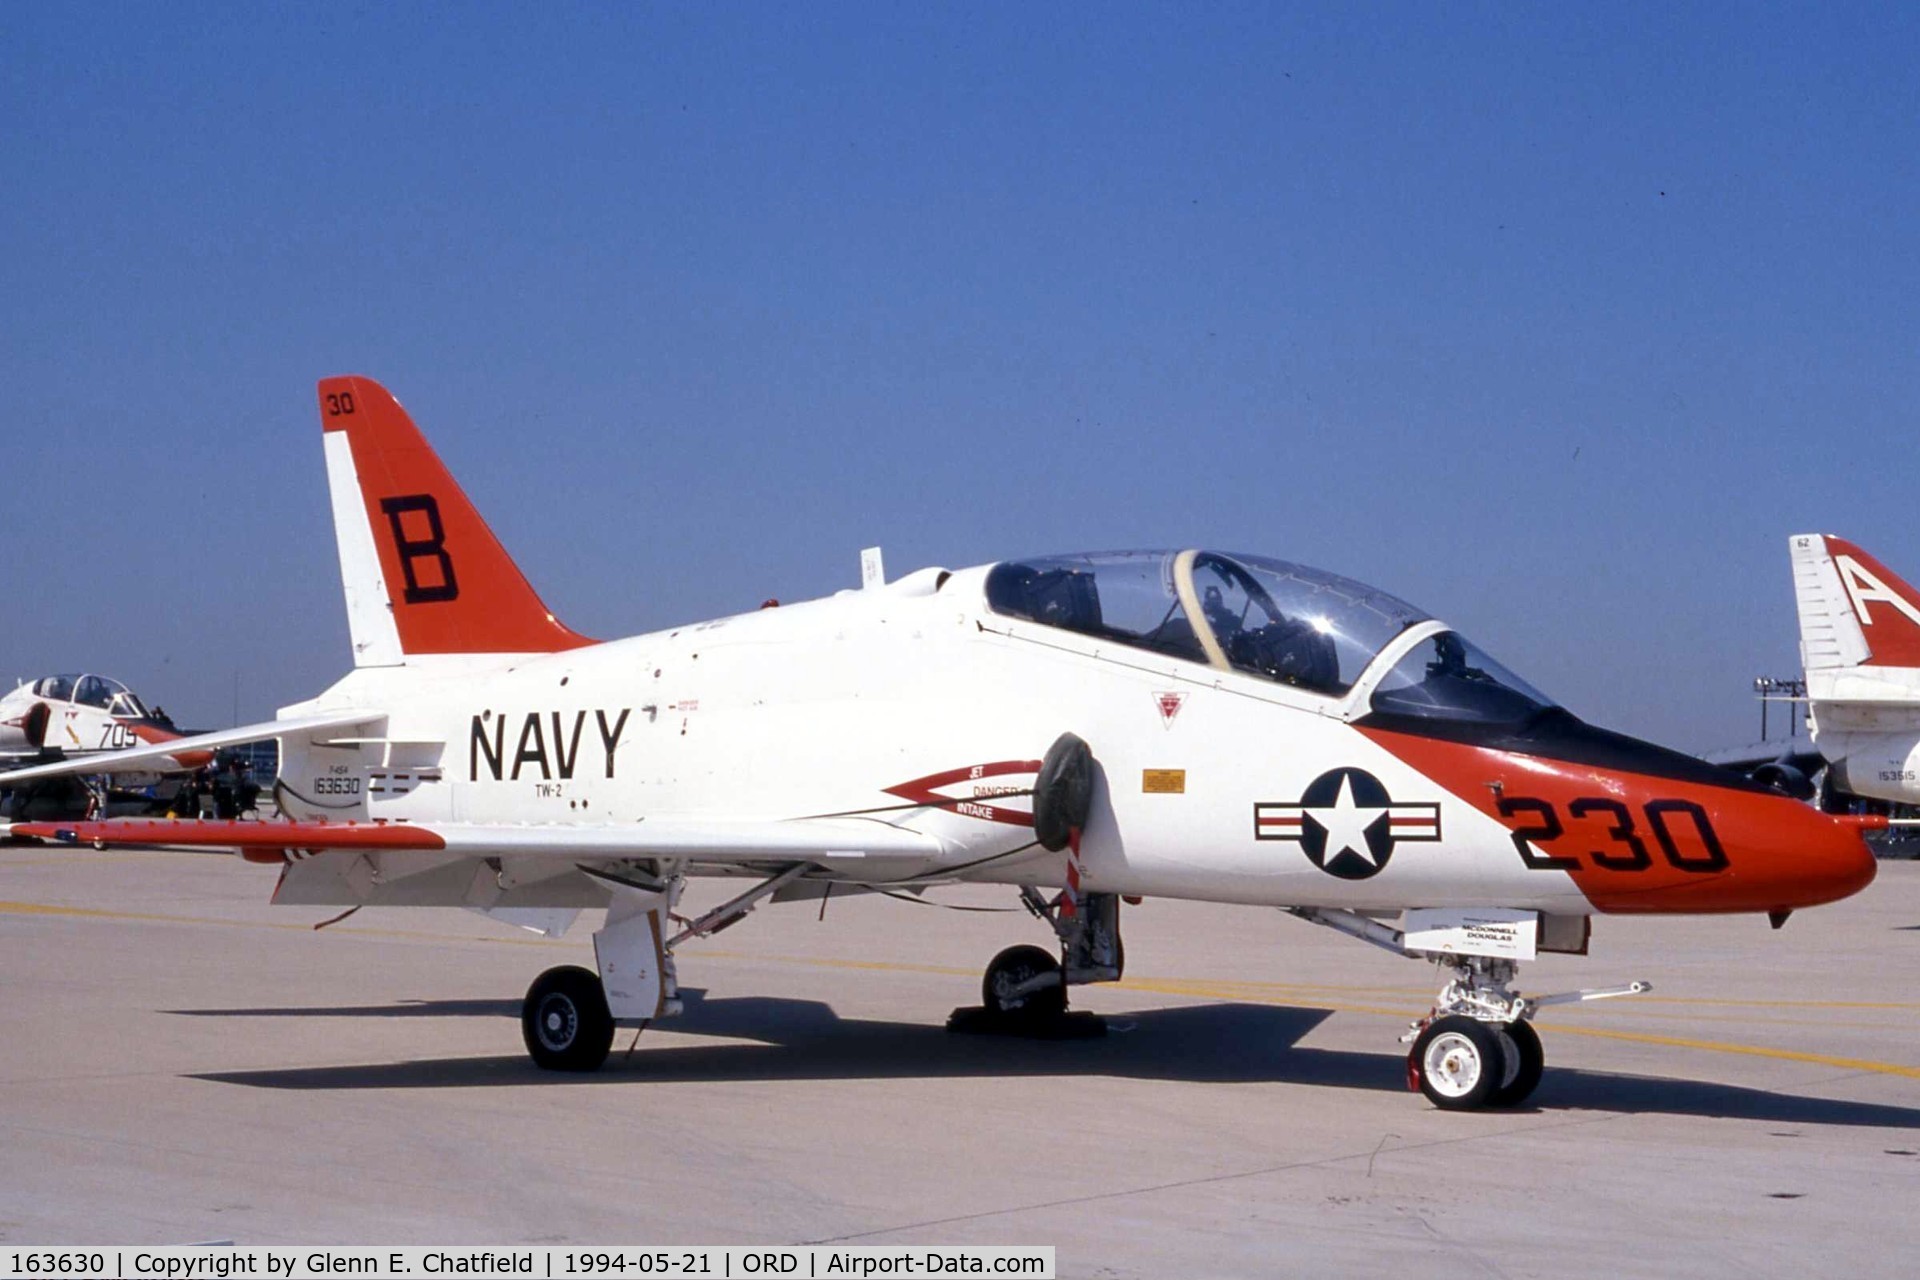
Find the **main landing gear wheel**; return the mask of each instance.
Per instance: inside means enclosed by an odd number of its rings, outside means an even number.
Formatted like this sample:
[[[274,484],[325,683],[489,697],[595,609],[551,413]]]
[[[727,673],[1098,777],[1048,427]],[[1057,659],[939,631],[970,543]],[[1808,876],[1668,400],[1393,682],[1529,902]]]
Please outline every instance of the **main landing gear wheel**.
[[[1427,1098],[1443,1110],[1470,1110],[1486,1105],[1502,1082],[1509,1057],[1494,1026],[1460,1014],[1434,1018],[1415,1040],[1409,1061],[1410,1072]]]
[[[1020,996],[1011,994],[1020,984],[1046,973],[1059,974],[1059,962],[1047,951],[1032,945],[1020,945],[1005,949],[992,959],[985,973],[982,986],[983,1005],[988,1013],[999,1017],[1038,1021],[1064,1015],[1067,1005],[1065,983],[1057,982]]]
[[[587,1072],[598,1070],[609,1054],[615,1031],[600,978],[595,972],[575,965],[548,969],[533,982],[524,1000],[522,1015],[523,1038],[532,1061],[545,1070]]]
[[[1544,1066],[1544,1050],[1538,1034],[1528,1021],[1516,1020],[1506,1024],[1496,1024],[1495,1031],[1503,1052],[1505,1063],[1501,1081],[1488,1097],[1486,1105],[1500,1108],[1517,1106],[1529,1098],[1540,1082]]]

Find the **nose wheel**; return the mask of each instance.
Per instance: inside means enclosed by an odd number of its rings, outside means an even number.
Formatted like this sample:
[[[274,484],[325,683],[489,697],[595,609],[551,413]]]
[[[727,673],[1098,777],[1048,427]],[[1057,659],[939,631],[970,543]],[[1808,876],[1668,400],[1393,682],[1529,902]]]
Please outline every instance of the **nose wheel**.
[[[1507,1056],[1490,1025],[1469,1017],[1455,1015],[1433,1019],[1416,1039],[1409,1057],[1410,1077],[1434,1104],[1442,1109],[1467,1110],[1484,1106],[1503,1076]]]
[[[1483,1107],[1511,1108],[1525,1101],[1538,1086],[1544,1069],[1544,1050],[1536,1031],[1524,1020],[1500,1025],[1460,1014],[1432,1018],[1416,1038],[1408,1059],[1409,1081],[1440,1109],[1467,1110]]]
[[[1518,1106],[1532,1095],[1542,1078],[1545,1063],[1544,1050],[1540,1038],[1530,1022],[1518,1020],[1507,1024],[1493,1024],[1503,1052],[1503,1070],[1501,1082],[1489,1094],[1486,1105],[1502,1108]]]

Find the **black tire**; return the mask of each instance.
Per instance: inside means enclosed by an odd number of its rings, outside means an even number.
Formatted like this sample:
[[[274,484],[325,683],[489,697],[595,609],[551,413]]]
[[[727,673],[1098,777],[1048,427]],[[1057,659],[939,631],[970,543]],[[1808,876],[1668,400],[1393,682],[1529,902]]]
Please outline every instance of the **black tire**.
[[[1506,1055],[1494,1026],[1459,1014],[1433,1019],[1416,1040],[1410,1058],[1410,1068],[1421,1090],[1436,1107],[1449,1110],[1472,1110],[1485,1106],[1503,1078]]]
[[[987,968],[982,983],[983,1004],[988,1013],[1003,1017],[1037,1020],[1061,1016],[1067,1009],[1065,984],[1057,983],[1016,998],[1007,994],[1014,986],[1046,972],[1059,973],[1059,963],[1048,951],[1034,945],[1020,945],[1008,948],[997,954]]]
[[[1535,1091],[1542,1077],[1544,1066],[1544,1048],[1536,1031],[1528,1021],[1516,1020],[1510,1023],[1494,1027],[1506,1060],[1501,1080],[1487,1100],[1486,1105],[1493,1107],[1514,1107],[1524,1102]]]
[[[535,1065],[553,1071],[586,1072],[597,1070],[608,1057],[615,1030],[600,979],[595,972],[575,965],[548,969],[535,980],[524,999],[522,1017],[523,1040]]]

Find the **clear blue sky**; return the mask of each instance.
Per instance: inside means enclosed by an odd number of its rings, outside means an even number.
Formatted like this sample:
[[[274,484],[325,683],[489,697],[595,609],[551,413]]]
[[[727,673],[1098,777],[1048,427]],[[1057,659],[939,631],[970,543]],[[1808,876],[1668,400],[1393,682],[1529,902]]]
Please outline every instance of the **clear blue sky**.
[[[1291,557],[1371,581],[1437,612],[1587,718],[1693,749],[1754,737],[1749,678],[1796,668],[1786,535],[1841,531],[1920,577],[1914,426],[1920,380],[1920,7],[1010,5],[0,6],[1,677],[80,667],[113,673],[197,725],[250,718],[319,690],[348,662],[312,386],[324,374],[369,373],[403,398],[557,613],[589,634],[617,636],[853,585],[860,546],[883,543],[891,571],[1080,548],[1196,543]]]

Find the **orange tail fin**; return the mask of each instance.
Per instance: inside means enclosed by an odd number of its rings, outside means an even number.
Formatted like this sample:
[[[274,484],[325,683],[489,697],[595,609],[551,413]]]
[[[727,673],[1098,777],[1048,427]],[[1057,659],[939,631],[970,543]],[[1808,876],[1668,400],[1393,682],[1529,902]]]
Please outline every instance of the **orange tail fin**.
[[[1920,668],[1920,593],[1859,546],[1833,535],[1796,535],[1791,539],[1802,640],[1803,661],[1809,670],[1853,666]]]
[[[596,643],[561,624],[547,608],[396,399],[373,379],[349,376],[321,380],[318,391],[333,508],[356,665],[397,665],[412,655],[555,652]]]

